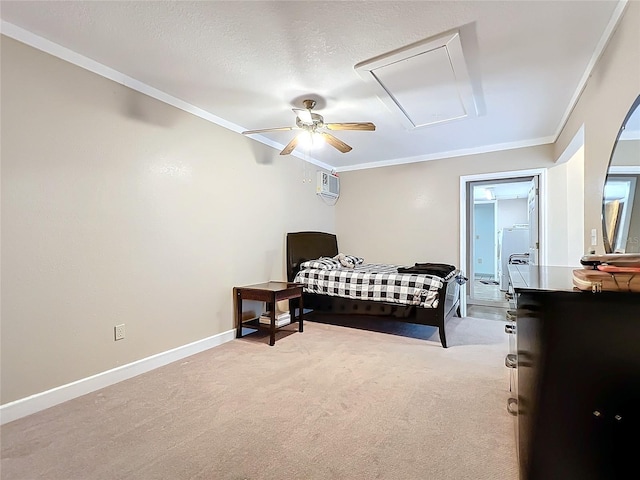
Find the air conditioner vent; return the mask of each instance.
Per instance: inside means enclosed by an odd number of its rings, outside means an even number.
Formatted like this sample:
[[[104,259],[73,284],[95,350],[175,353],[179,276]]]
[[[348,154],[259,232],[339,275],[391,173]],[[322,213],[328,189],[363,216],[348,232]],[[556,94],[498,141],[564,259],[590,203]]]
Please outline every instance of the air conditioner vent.
[[[319,195],[336,198],[340,195],[340,188],[339,177],[330,173],[322,171],[317,171],[317,194]]]

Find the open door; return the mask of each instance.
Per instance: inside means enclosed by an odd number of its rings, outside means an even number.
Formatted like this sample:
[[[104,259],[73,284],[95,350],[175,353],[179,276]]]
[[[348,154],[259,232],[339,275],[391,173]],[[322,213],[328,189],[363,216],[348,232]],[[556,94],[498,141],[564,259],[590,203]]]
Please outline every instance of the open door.
[[[467,286],[467,304],[490,307],[504,307],[509,306],[503,294],[508,288],[509,281],[508,270],[509,263],[515,262],[538,263],[539,258],[538,201],[538,175],[529,175],[525,177],[497,178],[466,183],[468,200],[467,213],[467,260],[463,267],[469,279]]]
[[[460,268],[469,279],[467,283],[461,286],[461,310],[463,315],[467,314],[467,307],[493,307],[504,308],[507,303],[499,285],[491,285],[495,282],[499,283],[501,271],[506,270],[502,265],[502,259],[511,257],[503,246],[504,234],[505,230],[528,229],[528,233],[519,236],[517,252],[526,255],[533,264],[544,260],[545,246],[540,244],[540,228],[544,238],[545,212],[545,169],[526,170],[469,175],[460,177],[460,219]],[[484,269],[490,257],[487,253],[480,253],[477,240],[487,239],[487,232],[480,227],[490,227],[490,223],[494,223],[495,237],[495,267],[498,277],[493,281]],[[495,222],[490,222],[476,217],[475,200],[482,202],[495,201]]]
[[[539,180],[538,176],[534,176],[530,181],[528,197],[528,210],[529,232],[529,263],[533,265],[538,265],[539,261]]]

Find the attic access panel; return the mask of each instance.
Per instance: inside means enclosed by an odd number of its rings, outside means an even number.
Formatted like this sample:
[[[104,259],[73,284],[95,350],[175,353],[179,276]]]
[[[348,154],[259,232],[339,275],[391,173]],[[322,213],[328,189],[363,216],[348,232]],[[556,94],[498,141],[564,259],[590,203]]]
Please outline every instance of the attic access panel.
[[[477,111],[458,31],[453,31],[400,49],[359,64],[354,67],[363,80],[373,86],[378,96],[389,109],[396,114],[407,129],[414,129],[463,118],[477,117]]]

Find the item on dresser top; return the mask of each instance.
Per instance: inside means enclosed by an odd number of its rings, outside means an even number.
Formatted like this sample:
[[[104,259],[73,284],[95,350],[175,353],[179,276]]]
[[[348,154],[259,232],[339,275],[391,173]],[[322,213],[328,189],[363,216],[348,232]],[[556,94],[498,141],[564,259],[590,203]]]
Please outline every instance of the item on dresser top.
[[[597,270],[606,272],[611,273],[640,273],[640,266],[618,266],[606,264],[601,264],[597,266]]]
[[[595,268],[599,265],[604,264],[615,266],[627,266],[640,267],[640,255],[632,254],[613,254],[597,255],[586,255],[581,258],[580,262],[583,266]]]
[[[590,291],[595,293],[605,291],[632,292],[636,292],[640,293],[640,273],[632,272],[619,272],[613,273],[596,269],[584,268],[573,270],[573,285],[580,290],[586,291]]]

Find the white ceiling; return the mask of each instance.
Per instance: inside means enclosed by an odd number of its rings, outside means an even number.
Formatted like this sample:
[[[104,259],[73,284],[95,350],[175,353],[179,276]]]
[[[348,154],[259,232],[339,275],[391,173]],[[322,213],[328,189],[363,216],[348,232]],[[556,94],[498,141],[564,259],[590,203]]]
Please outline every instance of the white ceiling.
[[[249,129],[294,126],[295,116],[290,108],[300,108],[305,97],[317,100],[316,110],[329,122],[374,122],[376,132],[352,131],[333,132],[354,149],[345,155],[328,146],[312,151],[293,151],[296,156],[338,171],[425,160],[554,142],[626,3],[610,0],[526,1],[227,1],[181,2],[113,1],[16,2],[2,0],[0,13],[3,33],[67,59],[239,132]],[[457,29],[478,115],[410,130],[405,127],[354,69],[359,63]],[[251,137],[282,149],[295,133],[286,131]]]

